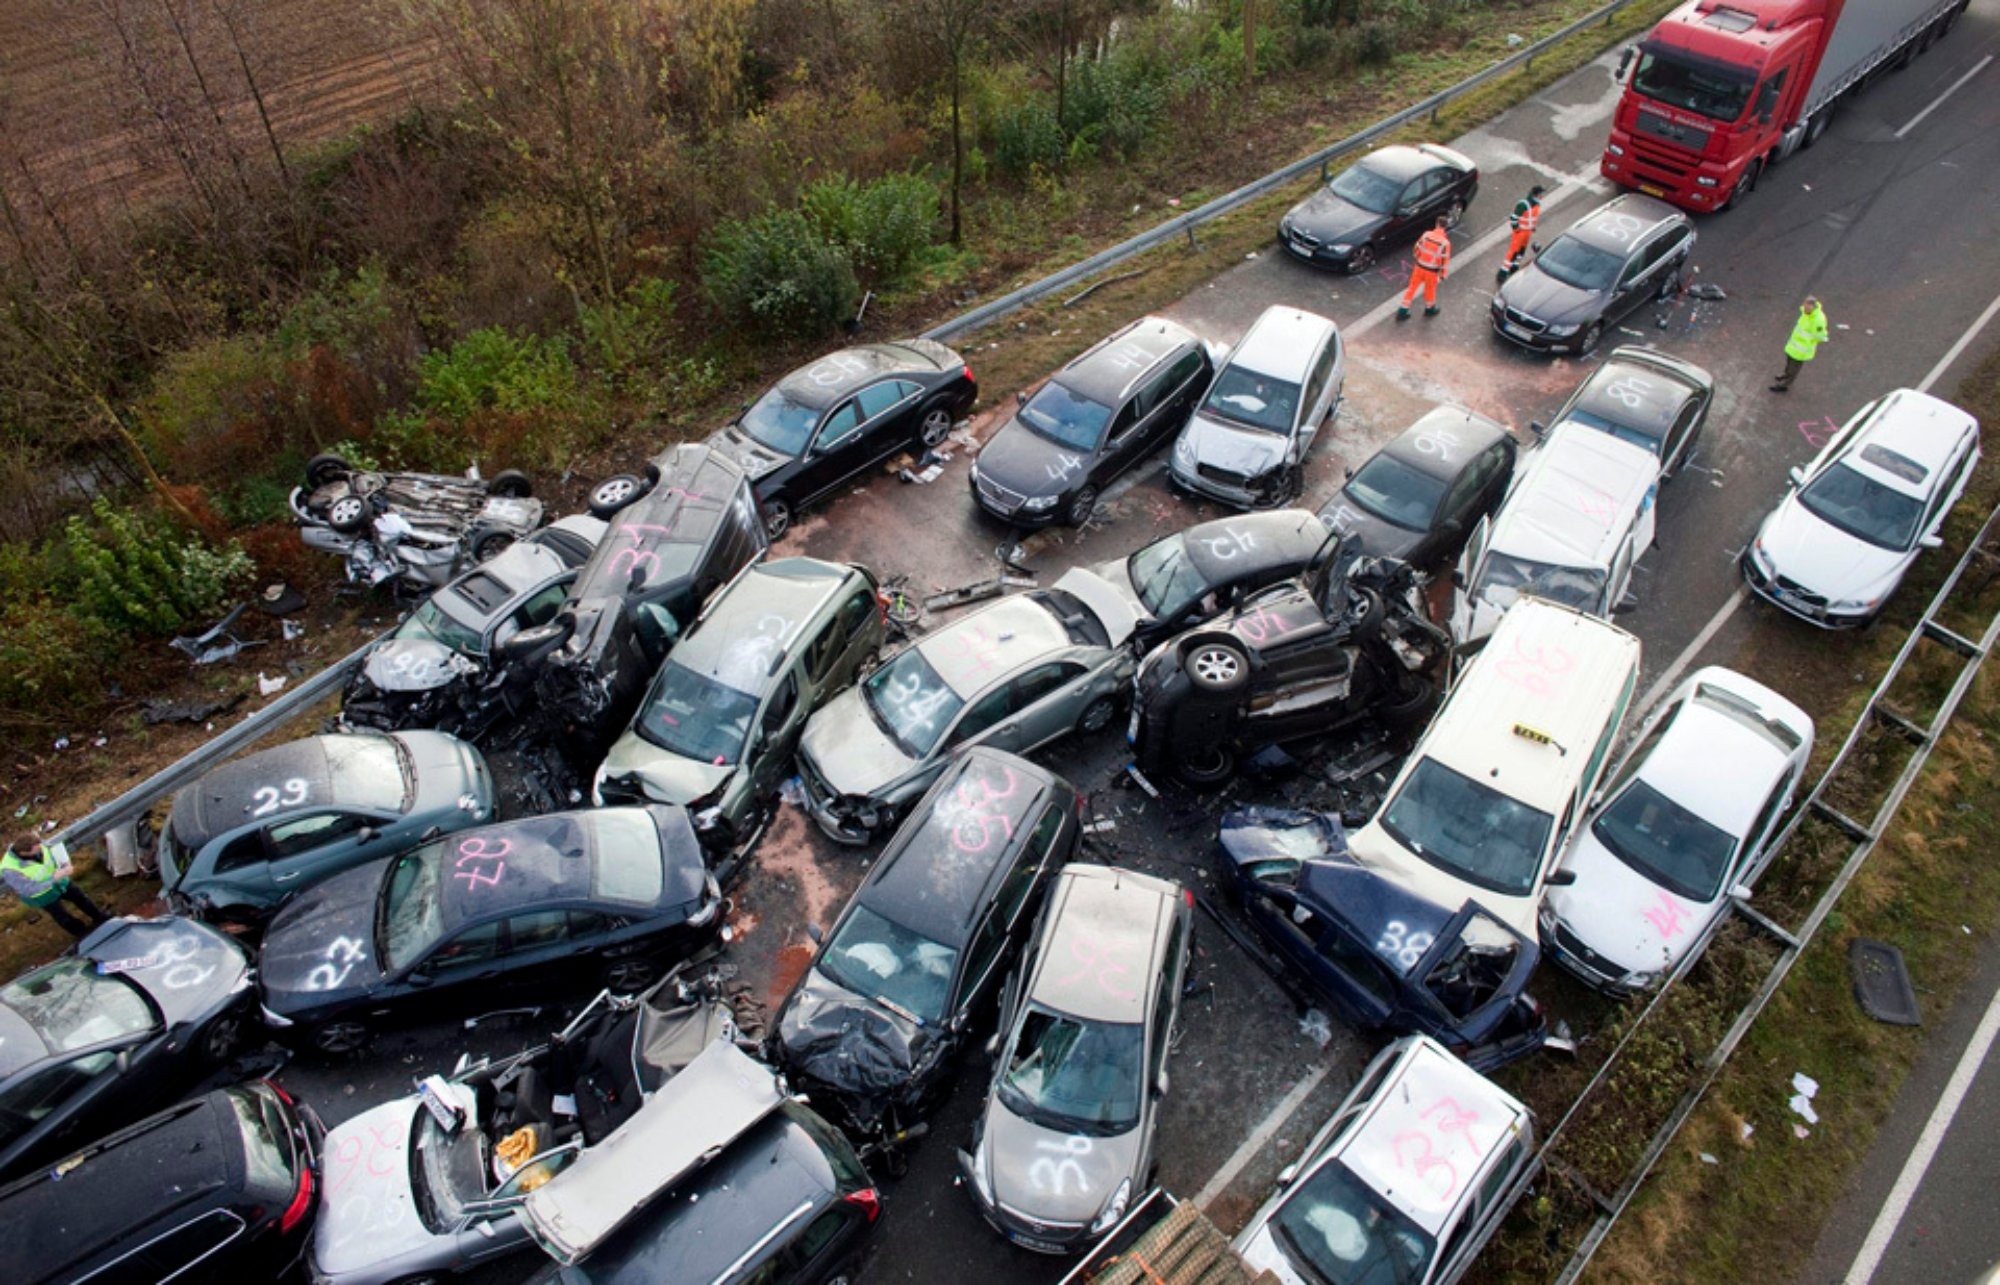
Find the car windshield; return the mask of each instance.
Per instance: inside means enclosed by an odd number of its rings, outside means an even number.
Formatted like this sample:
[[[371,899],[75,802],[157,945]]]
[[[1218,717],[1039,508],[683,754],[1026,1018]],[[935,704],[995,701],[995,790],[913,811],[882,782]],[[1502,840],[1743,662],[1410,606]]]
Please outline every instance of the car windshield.
[[[963,698],[947,685],[916,647],[910,647],[871,675],[862,684],[863,700],[880,727],[912,759],[927,756],[963,707]]]
[[[1382,811],[1381,824],[1399,843],[1430,864],[1482,888],[1509,895],[1525,895],[1533,890],[1553,826],[1553,817],[1427,757],[1420,762]]]
[[[288,1129],[272,1104],[256,1089],[238,1088],[225,1094],[239,1122],[247,1177],[261,1189],[290,1191],[294,1183],[292,1145]]]
[[[935,1024],[943,1019],[959,951],[890,921],[865,906],[856,905],[827,944],[817,965],[840,985],[922,1024]]]
[[[1719,890],[1738,845],[1737,839],[1664,795],[1643,780],[1633,780],[1592,824],[1592,833],[1613,854],[1637,872],[1691,900],[1705,902],[1713,898]]]
[[[1535,266],[1558,281],[1581,290],[1604,293],[1611,289],[1624,265],[1623,258],[1590,246],[1575,238],[1567,235],[1558,239],[1535,260]]]
[[[1329,186],[1334,195],[1364,210],[1378,214],[1387,214],[1393,211],[1404,185],[1402,181],[1381,174],[1371,169],[1365,161],[1351,167],[1335,178]]]
[[[1723,122],[1733,122],[1743,114],[1755,82],[1754,72],[1724,68],[1712,63],[1697,65],[1650,50],[1643,51],[1632,80],[1633,89],[1649,98]]]
[[[141,994],[120,976],[100,976],[95,961],[71,957],[25,975],[0,988],[0,1003],[13,1010],[32,1027],[51,1053],[59,1054],[148,1031],[154,1024],[151,1008]]]
[[[459,622],[446,613],[434,599],[427,599],[394,631],[393,636],[401,639],[432,640],[462,654],[477,656],[484,654],[483,639],[478,629]]]
[[[1282,1248],[1294,1262],[1309,1269],[1310,1278],[1336,1285],[1417,1285],[1434,1253],[1434,1241],[1336,1160],[1322,1165],[1278,1208],[1271,1225]]]
[[[1885,549],[1899,552],[1910,548],[1922,516],[1922,504],[1919,499],[1894,491],[1843,462],[1830,467],[1799,491],[1799,502],[1810,512],[1857,539]]]
[[[1600,610],[1607,576],[1604,570],[1559,566],[1495,552],[1489,555],[1475,596],[1499,607],[1509,606],[1522,595],[1531,595],[1588,612]]]
[[[1579,410],[1570,413],[1562,422],[1579,424],[1610,435],[1620,440],[1639,447],[1657,456],[1662,452],[1663,440],[1652,434],[1605,418],[1591,412]]]
[[[638,718],[637,729],[643,739],[671,753],[720,767],[739,762],[758,706],[757,696],[735,690],[672,661],[662,669]]]
[[[1209,591],[1210,585],[1196,570],[1187,554],[1184,534],[1176,534],[1139,550],[1127,560],[1127,573],[1142,604],[1155,619],[1170,619]]]
[[[760,444],[784,454],[795,456],[803,453],[819,417],[819,411],[794,401],[777,388],[773,388],[756,401],[741,417],[740,426],[745,433]]]
[[[1049,1128],[1105,1136],[1125,1132],[1138,1123],[1144,1050],[1144,1029],[1137,1023],[1089,1023],[1036,1006],[1027,1013],[999,1087],[1000,1098],[1014,1113]]]
[[[1291,433],[1302,392],[1298,384],[1231,365],[1225,368],[1217,378],[1202,407],[1205,413],[1241,426],[1282,435]]]
[[[1112,412],[1110,408],[1081,396],[1052,381],[1046,384],[1019,410],[1018,419],[1040,436],[1072,450],[1088,452],[1095,451],[1101,442]]]
[[[439,872],[443,845],[434,843],[400,856],[391,865],[379,914],[378,936],[388,969],[394,971],[417,961],[443,933],[443,923]]]
[[[1427,531],[1445,488],[1445,482],[1390,456],[1378,454],[1372,458],[1346,483],[1345,495],[1359,507],[1390,524],[1414,531]]]
[[[468,1204],[486,1198],[486,1139],[477,1127],[469,1123],[453,1134],[447,1134],[427,1109],[417,1109],[410,1167],[412,1190],[421,1219],[434,1234],[448,1234],[460,1221]]]

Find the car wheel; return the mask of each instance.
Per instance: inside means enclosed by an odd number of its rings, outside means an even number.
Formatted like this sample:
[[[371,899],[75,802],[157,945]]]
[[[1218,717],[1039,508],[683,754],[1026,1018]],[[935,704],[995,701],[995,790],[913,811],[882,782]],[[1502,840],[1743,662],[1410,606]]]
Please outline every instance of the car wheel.
[[[1190,680],[1197,688],[1210,693],[1229,693],[1238,690],[1249,680],[1248,655],[1234,641],[1222,638],[1210,638],[1193,642],[1184,653],[1183,665]]]
[[[592,516],[607,520],[645,493],[648,484],[641,478],[630,474],[618,474],[600,481],[588,494],[588,510]]]
[[[200,1038],[200,1053],[203,1059],[213,1065],[220,1066],[230,1062],[242,1044],[244,1035],[242,1018],[232,1013],[217,1018],[205,1028]]]
[[[1348,259],[1346,270],[1351,275],[1358,275],[1367,271],[1375,265],[1377,255],[1372,245],[1364,243],[1355,247]]]
[[[489,492],[496,496],[508,498],[527,498],[533,494],[533,485],[531,479],[524,473],[518,470],[508,469],[497,474],[488,485]]]
[[[356,1055],[363,1051],[369,1042],[370,1037],[367,1027],[360,1021],[336,1021],[318,1027],[311,1032],[311,1044],[316,1051],[330,1058],[344,1058]]]
[[[1072,500],[1065,512],[1065,520],[1071,527],[1082,527],[1088,522],[1095,511],[1099,494],[1098,488],[1092,485],[1086,485]]]
[[[1584,332],[1578,344],[1576,352],[1579,356],[1588,354],[1595,350],[1602,338],[1603,327],[1601,322],[1592,322]]]
[[[507,532],[493,531],[480,536],[472,545],[472,554],[475,562],[486,562],[497,556],[515,542],[515,538]]]
[[[1199,788],[1212,787],[1230,779],[1236,772],[1237,757],[1234,751],[1225,745],[1214,744],[1188,748],[1177,754],[1174,767],[1175,775],[1186,784]]]
[[[366,525],[368,514],[368,504],[362,497],[348,493],[336,499],[327,508],[327,523],[334,531],[345,533],[355,531]]]
[[[1677,261],[1664,276],[1655,297],[1660,301],[1670,300],[1677,295],[1681,287],[1684,264]]]
[[[1462,219],[1465,212],[1465,203],[1461,200],[1454,199],[1442,214],[1447,229],[1456,228]]]
[[[605,986],[616,994],[636,994],[642,991],[656,979],[659,971],[656,965],[648,959],[630,957],[613,961],[605,970]]]
[[[1398,688],[1377,712],[1383,723],[1400,730],[1416,727],[1426,721],[1436,700],[1436,690],[1434,682],[1424,675],[1405,673],[1399,683]]]
[[[947,404],[941,402],[933,405],[924,412],[920,425],[919,436],[920,444],[926,448],[934,448],[943,443],[951,433],[954,421]]]
[[[335,454],[322,453],[314,456],[307,463],[305,473],[308,489],[316,489],[352,472],[351,465],[342,457]]]
[[[774,543],[787,533],[792,523],[793,513],[790,505],[783,500],[769,500],[762,505],[763,522],[767,540]]]
[[[1109,726],[1116,712],[1116,703],[1111,697],[1105,696],[1094,700],[1083,710],[1077,721],[1075,730],[1080,734],[1094,734]]]
[[[1752,161],[1745,169],[1726,201],[1721,208],[1727,210],[1736,208],[1749,193],[1753,191],[1761,174],[1762,161]]]

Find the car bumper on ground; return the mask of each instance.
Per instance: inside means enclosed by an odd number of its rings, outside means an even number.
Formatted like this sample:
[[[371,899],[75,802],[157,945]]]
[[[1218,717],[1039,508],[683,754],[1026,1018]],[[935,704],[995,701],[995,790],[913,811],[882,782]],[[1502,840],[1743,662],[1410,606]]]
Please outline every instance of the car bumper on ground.
[[[1746,586],[1758,598],[1802,620],[1828,630],[1845,630],[1862,628],[1873,620],[1875,611],[1845,612],[1833,610],[1823,597],[1810,592],[1774,572],[1766,574],[1746,549],[1739,561]]]

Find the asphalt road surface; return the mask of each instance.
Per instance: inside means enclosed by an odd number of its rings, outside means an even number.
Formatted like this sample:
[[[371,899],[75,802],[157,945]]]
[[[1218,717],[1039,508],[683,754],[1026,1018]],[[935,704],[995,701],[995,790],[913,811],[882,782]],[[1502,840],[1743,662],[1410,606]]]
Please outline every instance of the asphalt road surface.
[[[1882,391],[1921,384],[1951,354],[1934,387],[1942,395],[2000,340],[2000,324],[1959,343],[2000,293],[2000,67],[1981,72],[1919,121],[1927,107],[2000,43],[2000,0],[1979,0],[1948,38],[1842,113],[1816,147],[1772,170],[1744,208],[1701,222],[1693,262],[1728,298],[1643,308],[1605,342],[1650,342],[1709,368],[1718,397],[1695,461],[1660,497],[1659,545],[1638,567],[1639,606],[1619,620],[1643,638],[1649,684],[1664,687],[1699,636],[1701,662],[1745,665],[1820,712],[1840,698],[1846,642],[1740,601],[1735,556],[1782,492],[1788,468],[1806,462],[1837,424]],[[1268,304],[1291,303],[1334,317],[1348,342],[1346,402],[1310,460],[1305,503],[1321,503],[1353,465],[1435,403],[1456,402],[1513,426],[1519,436],[1554,411],[1591,362],[1531,357],[1494,337],[1486,317],[1509,206],[1535,181],[1549,186],[1543,243],[1611,193],[1595,171],[1616,94],[1610,54],[1453,143],[1481,165],[1481,194],[1456,235],[1455,268],[1435,319],[1391,320],[1408,261],[1356,278],[1329,276],[1290,260],[1274,243],[1165,310],[1210,338],[1231,343]],[[1303,1030],[1299,1008],[1203,915],[1198,921],[1197,993],[1186,1005],[1161,1129],[1159,1181],[1179,1194],[1199,1194],[1226,1228],[1241,1222],[1341,1095],[1376,1044],[1334,1025],[1324,1048]],[[991,1066],[975,1052],[902,1179],[884,1183],[888,1209],[860,1267],[863,1280],[1054,1281],[1064,1265],[1010,1248],[982,1223],[953,1177]],[[884,576],[907,573],[919,593],[993,576],[1007,532],[974,510],[962,455],[930,486],[881,479],[800,520],[777,551],[862,562]],[[828,925],[863,872],[868,854],[824,843],[799,811],[785,807],[736,891],[729,964],[774,1009],[810,955],[808,924]],[[1118,785],[1125,747],[1110,733],[1047,755],[1117,827],[1093,837],[1091,855],[1161,873],[1207,893],[1217,812],[1235,802],[1337,803],[1320,774],[1238,783],[1218,795],[1149,797]],[[414,1076],[448,1069],[462,1051],[503,1053],[538,1039],[558,1018],[548,1012],[385,1037],[367,1063],[342,1068],[296,1063],[283,1077],[334,1122],[408,1088]],[[1111,558],[1218,511],[1167,492],[1162,457],[1114,489],[1090,528],[1034,536],[1023,554],[1047,584],[1066,566]],[[1834,335],[1788,397],[1766,393],[1800,298],[1824,299]],[[963,345],[976,371],[988,343],[1012,338],[1012,321]],[[534,1262],[489,1267],[481,1280],[518,1280]],[[989,400],[1005,406],[1014,390],[986,388]]]

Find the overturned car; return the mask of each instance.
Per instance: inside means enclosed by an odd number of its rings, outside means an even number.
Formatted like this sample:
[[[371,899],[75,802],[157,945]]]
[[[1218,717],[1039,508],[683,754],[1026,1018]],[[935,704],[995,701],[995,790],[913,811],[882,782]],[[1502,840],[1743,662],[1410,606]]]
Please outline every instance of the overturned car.
[[[357,468],[337,455],[321,454],[307,463],[305,485],[290,492],[289,505],[307,547],[344,557],[349,580],[372,585],[398,581],[422,588],[440,587],[473,563],[483,562],[543,526],[545,506],[533,496],[528,476],[510,469],[484,480],[472,469],[465,476],[387,472]]]
[[[1255,930],[1304,981],[1312,996],[1356,1028],[1434,1037],[1476,1070],[1486,1072],[1534,1051],[1547,1042],[1547,1022],[1525,988],[1539,960],[1540,948],[1472,900],[1455,910],[1431,902],[1366,867],[1349,854],[1339,818],[1318,812],[1252,807],[1224,814],[1219,839],[1229,888]]]
[[[1190,785],[1209,786],[1231,777],[1242,758],[1267,746],[1327,734],[1372,717],[1397,730],[1420,725],[1435,708],[1439,691],[1431,673],[1450,652],[1450,638],[1428,619],[1417,576],[1407,564],[1383,558],[1354,561],[1345,576],[1332,571],[1342,560],[1331,556],[1309,575],[1250,596],[1228,614],[1158,645],[1138,668],[1129,734],[1142,772],[1169,771]]]

